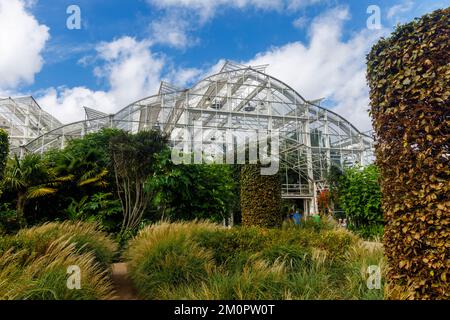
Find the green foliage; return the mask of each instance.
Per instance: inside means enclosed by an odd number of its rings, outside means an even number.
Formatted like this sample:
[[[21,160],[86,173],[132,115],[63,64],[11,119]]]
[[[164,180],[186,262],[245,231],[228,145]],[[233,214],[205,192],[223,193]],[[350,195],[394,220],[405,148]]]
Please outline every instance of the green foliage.
[[[113,296],[112,286],[107,273],[107,269],[115,250],[115,244],[93,224],[85,224],[81,223],[73,224],[68,223],[58,224],[53,223],[30,229],[22,229],[17,235],[0,238],[0,299],[26,299],[51,300],[108,299]],[[81,273],[81,290],[71,290],[67,288],[67,268],[70,264],[79,266]]]
[[[43,255],[56,239],[63,239],[74,244],[77,252],[82,253],[92,252],[97,263],[101,264],[102,266],[106,267],[111,263],[117,248],[115,243],[109,238],[107,234],[99,230],[99,225],[94,223],[78,222],[65,222],[61,223],[49,223],[26,229],[22,229],[15,235],[11,236],[7,236],[0,242],[0,252],[10,251],[17,252],[21,250],[23,261],[33,257]]]
[[[4,204],[0,204],[0,235],[3,234],[8,234],[17,232],[20,228],[19,221],[18,223],[17,217],[16,210],[12,209],[10,204],[8,203],[2,203]]]
[[[212,268],[212,255],[210,251],[201,248],[186,239],[192,230],[187,229],[185,224],[173,225],[165,223],[152,227],[147,227],[140,231],[136,237],[129,242],[126,256],[129,260],[130,273],[136,287],[141,293],[143,297],[150,299],[158,299],[158,292],[168,287],[182,285],[193,285],[201,281],[206,279]],[[199,224],[193,228],[209,228],[208,224],[203,225]]]
[[[384,270],[383,252],[381,247],[366,248],[363,242],[349,232],[341,228],[335,229],[325,222],[320,229],[310,227],[292,227],[281,229],[268,229],[257,227],[238,227],[229,229],[208,223],[192,222],[190,223],[162,223],[146,227],[130,243],[125,255],[129,263],[132,278],[142,297],[154,299],[224,299],[228,300],[243,299],[383,299],[383,290],[369,290],[366,285],[367,276],[366,271],[369,265],[378,265]]]
[[[140,222],[153,194],[144,187],[146,182],[150,176],[154,174],[158,164],[156,157],[167,145],[167,137],[159,131],[155,130],[143,131],[133,134],[122,132],[112,138],[110,142],[111,159],[114,170],[115,177],[118,196],[122,204],[124,218],[122,225],[122,231],[136,229]]]
[[[124,132],[118,129],[104,128],[97,132],[88,134],[81,139],[76,139],[70,140],[64,150],[64,154],[70,154],[72,158],[89,160],[89,155],[96,155],[93,158],[98,166],[104,168],[110,168],[111,163],[110,154],[110,140]]]
[[[28,200],[40,198],[55,194],[59,186],[66,181],[70,180],[71,176],[57,176],[56,172],[41,155],[33,154],[27,154],[24,158],[20,160],[16,157],[8,162],[8,166],[4,180],[5,189],[15,194],[17,220],[22,227],[26,224],[25,207]]]
[[[346,169],[337,179],[334,192],[336,192],[339,205],[344,211],[349,223],[349,228],[357,232],[362,231],[364,235],[375,236],[382,234],[383,226],[383,213],[381,207],[381,192],[379,182],[379,172],[376,166],[372,165],[365,167],[355,167]],[[370,231],[376,232],[372,235]]]
[[[1,194],[1,185],[3,178],[4,173],[6,166],[7,161],[9,152],[9,142],[7,133],[2,129],[0,129],[0,196]]]
[[[11,205],[15,205],[19,216],[23,216],[22,223],[26,222],[31,225],[39,224],[44,222],[67,219],[66,210],[73,202],[81,202],[84,197],[90,198],[97,193],[111,193],[115,191],[114,178],[110,171],[109,147],[109,140],[121,131],[114,129],[105,129],[95,133],[89,134],[80,139],[69,140],[66,147],[61,150],[51,150],[41,155],[27,155],[22,159],[11,159],[8,163],[8,168],[4,191],[0,200]]]
[[[112,169],[110,158],[109,142],[113,137],[118,135],[122,131],[115,129],[103,129],[98,132],[89,134],[80,139],[70,140],[67,145],[63,150],[52,150],[46,153],[45,157],[50,166],[53,168],[58,176],[67,176],[72,177],[58,188],[58,192],[52,198],[52,207],[49,208],[44,202],[37,202],[38,208],[37,216],[45,218],[45,221],[66,218],[64,214],[69,206],[73,207],[75,202],[83,202],[85,198],[90,198],[96,194],[105,194],[115,192],[115,181]]]
[[[65,211],[69,220],[79,220],[91,222],[97,222],[101,224],[104,229],[109,232],[118,232],[120,228],[119,227],[122,217],[122,208],[119,200],[113,199],[111,193],[97,193],[90,196],[84,196],[79,202],[72,198],[72,201]]]
[[[450,163],[449,152],[450,136],[448,132],[449,125],[450,67],[448,56],[450,49],[450,7],[436,11],[397,28],[389,38],[380,40],[372,49],[367,58],[367,78],[370,88],[371,114],[377,139],[376,150],[377,165],[381,173],[382,204],[386,222],[384,241],[390,269],[389,276],[389,285],[393,292],[410,291],[415,299],[448,299],[450,295],[450,283],[448,279],[450,243],[449,239],[450,211]]]
[[[254,252],[262,249],[265,238],[258,227],[236,227],[229,230],[225,229],[204,229],[200,232],[196,232],[193,236],[194,241],[200,245],[200,246],[213,251],[214,260],[219,264],[232,266],[233,265],[238,268],[241,267],[242,257],[245,261]]]
[[[255,226],[270,227],[281,226],[283,219],[282,211],[281,190],[280,180],[278,175],[261,175],[261,166],[254,164],[246,164],[241,167],[240,184],[240,200],[242,215],[242,223],[246,226]]]
[[[154,193],[153,203],[157,207],[162,219],[180,220],[209,219],[216,222],[221,222],[224,218],[228,217],[232,207],[237,200],[238,195],[235,192],[235,183],[233,176],[232,167],[227,165],[204,164],[198,165],[174,165],[170,159],[170,150],[168,148],[158,156],[158,168],[155,173],[147,181],[147,190]]]

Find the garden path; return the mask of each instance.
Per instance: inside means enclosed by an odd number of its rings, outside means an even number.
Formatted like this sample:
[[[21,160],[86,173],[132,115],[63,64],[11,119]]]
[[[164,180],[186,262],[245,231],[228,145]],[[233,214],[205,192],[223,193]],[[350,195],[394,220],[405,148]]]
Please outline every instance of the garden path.
[[[116,296],[115,300],[139,300],[136,289],[134,287],[131,280],[128,275],[128,268],[126,263],[114,263],[112,266],[112,280],[114,288],[116,292]]]

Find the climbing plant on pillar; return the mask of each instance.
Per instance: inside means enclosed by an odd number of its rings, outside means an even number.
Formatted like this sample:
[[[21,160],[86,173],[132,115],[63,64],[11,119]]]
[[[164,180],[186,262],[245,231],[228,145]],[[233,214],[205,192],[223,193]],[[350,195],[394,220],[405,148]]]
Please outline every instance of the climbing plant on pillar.
[[[0,185],[1,187],[1,182],[3,179],[4,172],[9,152],[9,145],[8,136],[6,132],[4,130],[0,129]]]
[[[450,134],[449,91],[450,73],[448,53],[450,52],[450,8],[435,11],[403,26],[399,26],[389,38],[380,40],[369,53],[367,62],[368,70],[367,77],[370,88],[371,112],[376,138],[376,161],[381,173],[382,204],[386,222],[384,240],[385,250],[389,266],[388,279],[389,292],[410,292],[410,298],[423,299],[448,299],[450,294],[449,277],[448,273],[450,245],[450,160],[449,156]]]
[[[274,227],[281,226],[283,219],[281,205],[281,188],[280,179],[278,174],[270,175],[261,175],[261,166],[257,164],[246,164],[241,166],[240,179],[240,200],[242,216],[242,224],[248,226]]]

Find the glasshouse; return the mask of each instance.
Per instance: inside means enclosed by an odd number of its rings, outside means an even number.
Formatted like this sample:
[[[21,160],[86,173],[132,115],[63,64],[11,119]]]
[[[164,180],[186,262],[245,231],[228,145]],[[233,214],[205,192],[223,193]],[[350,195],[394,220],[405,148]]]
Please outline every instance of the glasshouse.
[[[216,300],[271,300],[278,310],[277,301],[292,300],[449,300],[450,205],[449,96],[450,8],[440,9],[393,29],[391,35],[379,39],[368,52],[363,52],[375,38],[352,27],[350,32],[322,25],[358,14],[334,10],[311,20],[304,40],[268,46],[249,32],[248,24],[243,25],[245,38],[257,42],[258,51],[238,46],[234,25],[230,39],[212,33],[199,47],[179,50],[180,61],[161,50],[166,44],[142,39],[139,34],[108,39],[108,28],[90,28],[88,42],[69,48],[70,58],[50,59],[62,38],[52,35],[57,41],[42,53],[42,60],[56,60],[40,75],[22,72],[16,79],[7,72],[20,63],[8,62],[0,80],[0,95],[15,92],[45,92],[45,97],[17,96],[0,98],[0,300],[182,300],[181,308],[166,308],[172,315],[194,315],[188,305],[201,309],[201,303],[188,300],[210,300],[217,311]],[[362,132],[363,123],[349,123],[342,115],[365,106],[365,102],[351,94],[359,95],[367,92],[368,114],[357,114],[371,119],[371,131]],[[231,61],[207,66],[225,55],[243,61],[256,61],[247,65]],[[91,37],[95,29],[103,31],[97,46]],[[93,68],[95,83],[81,68]],[[58,113],[50,107],[56,94]],[[79,117],[68,118],[74,105]],[[258,31],[266,41],[275,37]],[[345,101],[360,101],[358,105],[341,101],[344,92]],[[330,40],[339,47],[329,51]],[[12,53],[29,51],[12,47]],[[75,70],[76,79],[66,75]],[[291,86],[283,80],[304,85]],[[5,8],[0,0],[0,17]],[[124,22],[118,18],[115,28]]]
[[[85,106],[85,120],[63,125],[56,119],[41,109],[33,98],[4,99],[0,101],[0,113],[1,125],[10,135],[12,152],[23,155],[25,153],[41,153],[53,148],[63,148],[68,140],[78,138],[106,127],[114,127],[134,133],[151,128],[157,128],[169,135],[172,146],[188,139],[190,143],[201,144],[210,155],[223,158],[227,150],[241,141],[252,143],[252,134],[277,132],[279,137],[279,160],[284,180],[282,187],[282,198],[303,199],[305,212],[317,212],[316,203],[316,195],[326,187],[326,175],[331,165],[341,168],[358,164],[367,165],[373,161],[373,138],[361,132],[345,119],[332,111],[320,106],[321,100],[308,101],[285,83],[265,73],[266,66],[257,66],[249,67],[227,61],[219,72],[200,81],[190,89],[181,89],[163,81],[157,94],[132,103],[115,114],[107,114]]]

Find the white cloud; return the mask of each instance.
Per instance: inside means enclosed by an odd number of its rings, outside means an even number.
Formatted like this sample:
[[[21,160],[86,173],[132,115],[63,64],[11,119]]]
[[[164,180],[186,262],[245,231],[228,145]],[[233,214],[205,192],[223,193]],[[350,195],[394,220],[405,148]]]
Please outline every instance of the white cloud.
[[[197,68],[174,68],[165,76],[164,80],[180,88],[183,88],[187,86],[191,85],[195,82],[203,78],[204,74],[204,70]]]
[[[414,5],[414,1],[410,0],[407,0],[400,3],[389,8],[386,16],[387,16],[388,19],[392,19],[399,15],[403,14],[412,10]]]
[[[164,16],[159,20],[154,21],[150,24],[151,40],[154,43],[164,44],[173,47],[182,49],[190,46],[196,43],[197,41],[188,35],[188,32],[191,27],[187,19],[183,13],[171,13]]]
[[[167,9],[182,8],[197,12],[203,21],[211,18],[216,12],[219,7],[226,7],[240,9],[249,8],[253,8],[267,10],[280,10],[285,6],[286,2],[285,0],[146,0],[152,5],[162,9]],[[311,2],[311,0],[304,0],[301,2]],[[295,0],[287,1],[288,3],[295,2]]]
[[[396,4],[392,6],[387,9],[386,17],[390,24],[392,26],[409,22],[416,18],[440,8],[447,8],[450,4],[450,0],[429,0],[425,1],[409,0],[401,0]]]
[[[204,15],[210,15],[214,13],[218,7],[227,7],[240,9],[249,8],[253,8],[267,10],[280,10],[285,9],[296,10],[306,6],[325,1],[323,0],[146,0],[151,4],[160,8],[172,8],[176,7],[187,8],[192,10],[199,11]]]
[[[41,70],[43,63],[43,59],[41,54],[49,37],[49,28],[39,23],[26,9],[33,5],[33,1],[7,0],[0,0],[0,88],[4,90],[15,87],[21,84],[29,84],[33,82],[35,74]]]
[[[41,107],[61,121],[68,123],[84,119],[83,118],[83,106],[93,107],[105,113],[109,113],[114,111],[115,101],[113,96],[106,92],[102,91],[93,91],[84,87],[66,88],[62,87],[60,88],[50,88],[44,91],[37,99],[38,102]]]
[[[336,8],[317,18],[313,21],[309,30],[309,43],[295,42],[287,44],[281,47],[275,47],[265,52],[258,54],[253,60],[244,63],[248,65],[257,65],[268,64],[267,73],[276,77],[290,85],[308,100],[319,98],[331,99],[335,104],[334,110],[355,125],[358,129],[367,130],[371,128],[370,118],[367,112],[369,100],[368,95],[368,89],[365,78],[366,64],[365,56],[374,42],[381,35],[375,31],[365,29],[353,35],[347,40],[342,40],[343,23],[349,18],[348,8]]]
[[[127,103],[131,100],[138,99],[155,93],[159,86],[161,74],[164,64],[164,58],[151,52],[148,41],[138,41],[129,37],[124,37],[113,42],[100,44],[97,49],[100,57],[107,62],[101,69],[100,75],[106,77],[111,87],[110,92],[119,104]]]
[[[304,16],[301,16],[293,21],[293,26],[298,29],[302,29],[306,27],[308,23],[308,18]]]
[[[198,39],[192,38],[189,33],[209,21],[220,11],[228,8],[242,10],[250,9],[254,10],[294,12],[304,7],[328,0],[147,0],[148,3],[155,7],[164,11],[163,17],[151,23],[150,28],[151,38],[154,43],[158,43],[181,49],[194,45],[198,43]]]
[[[141,41],[128,37],[123,37],[108,43],[102,43],[97,46],[98,58],[104,63],[95,69],[95,75],[100,79],[106,80],[110,89],[106,91],[96,91],[83,87],[65,88],[50,88],[37,97],[39,104],[46,110],[65,123],[83,119],[83,106],[91,107],[106,113],[112,113],[119,110],[129,103],[139,99],[156,93],[159,85],[164,62],[164,58],[156,55],[151,52],[148,41]]]

